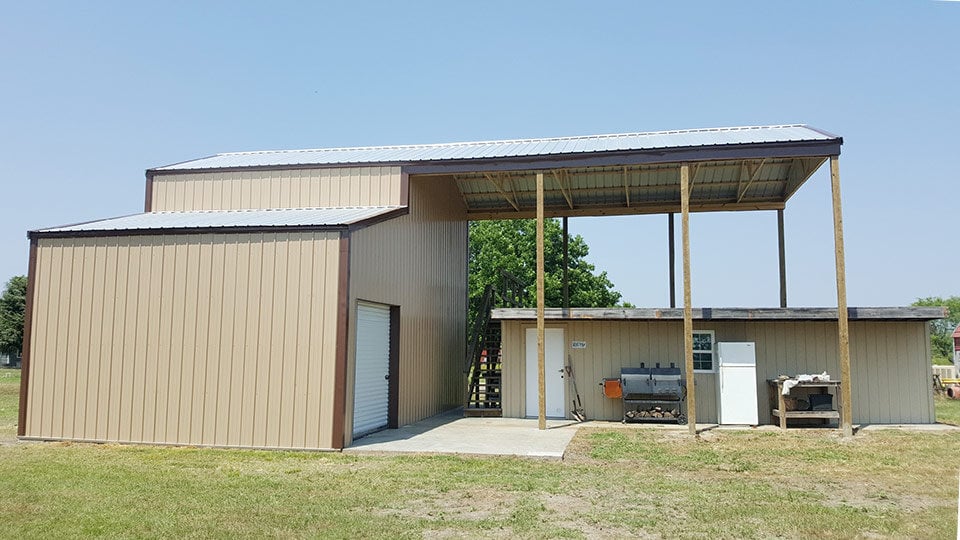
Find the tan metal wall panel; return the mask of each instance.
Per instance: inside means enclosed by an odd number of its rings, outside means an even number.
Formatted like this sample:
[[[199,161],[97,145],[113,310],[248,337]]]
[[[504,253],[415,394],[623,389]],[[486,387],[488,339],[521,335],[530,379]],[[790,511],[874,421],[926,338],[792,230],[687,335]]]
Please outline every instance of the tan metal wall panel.
[[[467,230],[464,205],[453,182],[437,182],[435,178],[410,178],[410,214],[352,233],[350,260],[350,342],[347,385],[345,429],[348,443],[351,435],[355,351],[356,303],[361,300],[400,307],[399,423],[403,425],[463,404],[465,397],[465,382],[462,368],[465,355]]]
[[[207,172],[155,175],[152,184],[152,211],[226,210],[237,209],[291,208],[401,205],[401,185],[404,180],[398,167],[353,167],[345,168],[227,172]]]
[[[929,345],[926,322],[851,321],[851,332],[853,420],[858,423],[933,423],[935,416],[930,388]],[[682,324],[677,321],[598,321],[570,321],[551,326],[564,326],[568,341],[587,341],[587,349],[568,349],[587,416],[594,419],[620,420],[622,412],[621,401],[604,397],[599,383],[602,378],[619,376],[620,367],[639,366],[640,362],[680,365],[682,360]],[[696,330],[713,330],[717,341],[754,341],[757,345],[757,387],[761,423],[771,423],[767,380],[782,375],[826,372],[839,379],[836,323],[807,321],[751,322],[724,321],[696,324]],[[522,417],[525,394],[523,337],[525,328],[534,326],[524,321],[504,321],[504,355],[503,408],[505,417]],[[716,373],[696,373],[698,421],[717,422]],[[572,388],[567,388],[567,407],[572,395]]]
[[[284,448],[331,448],[333,395],[339,246],[339,233],[304,232],[299,233],[40,239],[38,249],[26,436],[34,438]]]

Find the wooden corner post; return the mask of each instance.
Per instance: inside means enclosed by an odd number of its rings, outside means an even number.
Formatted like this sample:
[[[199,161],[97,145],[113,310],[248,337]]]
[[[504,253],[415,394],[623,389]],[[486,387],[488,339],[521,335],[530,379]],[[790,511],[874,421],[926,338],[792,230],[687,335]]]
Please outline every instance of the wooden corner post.
[[[687,395],[686,399],[688,424],[690,434],[695,436],[697,432],[696,425],[696,401],[693,356],[693,334],[691,292],[689,232],[689,203],[690,199],[689,186],[689,166],[682,165],[680,171],[681,219],[683,286],[684,314],[683,319],[684,349],[686,384]]]
[[[545,391],[545,335],[544,312],[545,305],[544,287],[545,283],[544,272],[544,175],[539,171],[536,175],[536,290],[537,312],[537,344],[538,366],[538,425],[540,430],[546,430]]]
[[[838,318],[839,356],[841,384],[840,389],[840,421],[842,434],[846,437],[852,436],[851,372],[850,363],[848,315],[845,280],[845,262],[841,200],[839,166],[839,156],[831,156],[830,161],[831,184],[835,245],[835,258],[838,306],[837,310]]]

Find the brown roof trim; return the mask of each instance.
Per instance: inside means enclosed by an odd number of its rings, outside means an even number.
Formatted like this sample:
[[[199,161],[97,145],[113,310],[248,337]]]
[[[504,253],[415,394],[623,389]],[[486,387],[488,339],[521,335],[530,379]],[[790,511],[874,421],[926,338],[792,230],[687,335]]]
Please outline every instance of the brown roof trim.
[[[345,430],[346,396],[346,376],[349,345],[349,306],[350,250],[350,231],[343,231],[341,235],[339,245],[337,324],[336,339],[336,354],[334,380],[334,396],[331,443],[331,448],[340,450],[344,448],[346,435]]]
[[[29,251],[28,276],[24,317],[24,327],[21,357],[21,384],[20,388],[17,433],[18,437],[25,437],[28,400],[28,393],[30,373],[30,364],[34,302],[36,276],[37,272],[37,252],[38,248],[36,239],[31,239]]]
[[[158,176],[184,174],[190,174],[210,172],[238,172],[284,170],[331,169],[341,169],[383,167],[402,167],[406,162],[364,162],[362,163],[324,164],[302,164],[268,165],[223,167],[211,167],[184,169],[147,169],[146,174],[152,178]],[[203,158],[199,158],[187,161],[197,161],[217,156],[208,156]]]
[[[693,308],[693,320],[706,321],[837,321],[837,308]],[[658,320],[679,321],[683,319],[683,310],[674,308],[573,308],[565,310],[561,308],[546,308],[545,318],[551,320]],[[848,307],[848,320],[903,321],[927,321],[943,318],[947,312],[942,307]],[[501,308],[493,310],[492,318],[499,320],[534,320],[537,312],[532,308]]]
[[[379,223],[387,221],[409,214],[409,207],[406,206],[369,218],[351,223],[348,227],[349,231],[353,232]]]
[[[153,207],[153,189],[154,185],[153,176],[148,174],[146,177],[145,186],[145,193],[144,212],[151,212]]]
[[[403,206],[409,206],[409,173],[403,170],[401,173],[400,198],[400,204]]]
[[[216,234],[235,233],[271,233],[312,231],[317,232],[349,230],[350,225],[285,225],[281,226],[244,226],[210,227],[168,228],[142,229],[96,230],[60,231],[28,231],[28,238],[65,238],[88,237],[110,237],[176,235]]]

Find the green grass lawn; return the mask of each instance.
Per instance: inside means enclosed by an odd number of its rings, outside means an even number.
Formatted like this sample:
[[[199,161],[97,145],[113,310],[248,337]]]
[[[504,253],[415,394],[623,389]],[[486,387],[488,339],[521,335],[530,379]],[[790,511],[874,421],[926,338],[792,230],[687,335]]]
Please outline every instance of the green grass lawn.
[[[15,438],[16,433],[19,399],[20,375],[20,369],[0,369],[0,441],[7,440]]]
[[[562,462],[504,458],[473,458],[446,456],[361,456],[330,453],[278,452],[49,443],[9,443],[0,445],[0,491],[7,501],[0,515],[0,535],[7,537],[335,537],[419,538],[425,536],[487,538],[495,537],[832,538],[955,538],[959,433],[916,433],[892,430],[867,432],[845,441],[832,430],[758,431],[707,431],[698,442],[675,430],[628,429],[581,429]],[[0,388],[15,383],[0,378]]]
[[[936,417],[938,422],[960,426],[960,400],[948,399],[945,394],[935,396],[935,401]]]

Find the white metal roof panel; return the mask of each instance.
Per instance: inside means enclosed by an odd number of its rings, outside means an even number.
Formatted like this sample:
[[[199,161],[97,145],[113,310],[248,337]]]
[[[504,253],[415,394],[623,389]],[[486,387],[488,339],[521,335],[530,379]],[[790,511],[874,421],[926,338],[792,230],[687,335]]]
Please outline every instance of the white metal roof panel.
[[[107,231],[127,231],[254,227],[345,226],[376,217],[401,208],[396,206],[317,208],[295,209],[207,211],[167,212],[144,213],[60,227],[42,229],[36,232],[45,233]]]
[[[162,171],[277,166],[345,165],[384,163],[411,163],[431,161],[462,160],[626,151],[639,151],[661,149],[789,142],[837,140],[838,137],[805,125],[790,125],[719,128],[531,139],[414,145],[344,148],[332,148],[226,153],[156,168],[152,170]]]

